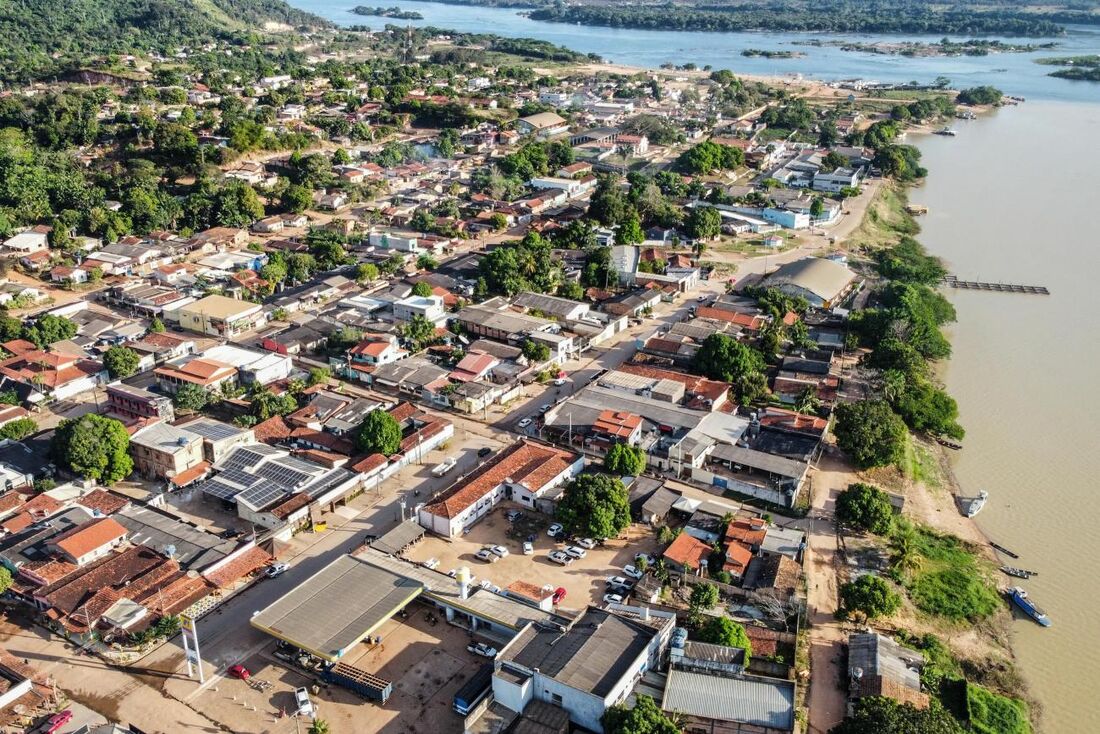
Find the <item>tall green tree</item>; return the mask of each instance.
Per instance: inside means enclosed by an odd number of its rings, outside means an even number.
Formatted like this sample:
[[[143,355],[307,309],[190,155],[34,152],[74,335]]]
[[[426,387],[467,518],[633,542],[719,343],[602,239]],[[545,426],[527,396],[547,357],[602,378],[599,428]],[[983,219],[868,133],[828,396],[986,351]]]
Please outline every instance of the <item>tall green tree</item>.
[[[894,521],[894,512],[888,496],[880,488],[864,483],[852,483],[838,495],[836,501],[836,517],[842,523],[860,528],[879,535],[886,535],[892,529]]]
[[[210,401],[210,394],[203,388],[196,384],[189,383],[179,387],[173,397],[173,403],[177,408],[189,411],[196,412],[202,410]]]
[[[369,454],[380,453],[388,457],[397,452],[401,445],[402,435],[401,427],[393,416],[383,410],[375,410],[370,412],[359,427],[356,434],[356,445],[359,450]]]
[[[840,593],[843,608],[848,614],[861,613],[869,619],[893,614],[901,605],[901,598],[886,580],[876,575],[865,574],[852,581],[841,586]]]
[[[97,479],[106,484],[112,484],[128,476],[134,467],[128,452],[129,435],[120,421],[93,414],[88,414],[79,418],[63,420],[57,427],[51,447],[55,459],[59,465],[87,479]]]
[[[104,365],[112,378],[118,379],[127,377],[135,373],[140,361],[140,357],[137,352],[125,346],[117,345],[109,348],[103,358]]]
[[[607,471],[614,475],[636,477],[644,473],[646,465],[646,454],[639,448],[623,443],[615,443],[608,451],[604,459],[604,464]]]
[[[840,724],[830,730],[829,734],[962,734],[966,730],[934,697],[928,708],[918,708],[910,703],[900,703],[888,697],[864,697],[857,701],[853,715],[847,718]]]
[[[836,422],[833,430],[840,448],[850,455],[861,469],[897,463],[903,456],[908,433],[904,422],[885,402],[865,400],[854,403],[842,403],[835,408]]]
[[[744,626],[727,617],[710,617],[701,625],[694,635],[695,639],[701,642],[745,649],[744,665],[747,668],[751,660],[752,646]]]
[[[628,708],[624,705],[618,704],[606,710],[600,719],[605,734],[681,734],[681,729],[648,695],[640,694],[635,697],[634,708]]]
[[[558,504],[556,515],[567,531],[579,536],[603,539],[615,537],[630,524],[631,520],[628,491],[619,479],[603,474],[582,474],[573,479],[566,487]]]

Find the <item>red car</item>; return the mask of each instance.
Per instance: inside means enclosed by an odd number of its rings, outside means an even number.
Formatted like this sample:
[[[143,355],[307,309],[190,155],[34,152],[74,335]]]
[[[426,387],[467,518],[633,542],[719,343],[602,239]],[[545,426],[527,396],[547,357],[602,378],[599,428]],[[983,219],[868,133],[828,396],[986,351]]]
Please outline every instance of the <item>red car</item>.
[[[554,592],[552,598],[552,603],[555,605],[559,604],[566,596],[566,589],[563,587],[558,587]]]
[[[242,665],[237,664],[230,667],[227,672],[230,675],[241,680],[248,680],[250,677],[250,671]]]
[[[46,734],[54,734],[59,731],[62,727],[69,723],[73,717],[73,712],[70,710],[64,710],[51,716],[46,722],[46,726],[42,731]]]

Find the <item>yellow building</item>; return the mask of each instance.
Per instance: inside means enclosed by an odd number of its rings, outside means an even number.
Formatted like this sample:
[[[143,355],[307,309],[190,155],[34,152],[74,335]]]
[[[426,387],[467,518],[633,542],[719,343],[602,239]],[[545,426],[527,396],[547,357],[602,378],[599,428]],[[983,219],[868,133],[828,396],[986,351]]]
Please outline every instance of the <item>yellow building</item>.
[[[260,305],[219,295],[211,295],[180,308],[178,312],[181,328],[209,335],[227,338],[258,328],[266,322]]]

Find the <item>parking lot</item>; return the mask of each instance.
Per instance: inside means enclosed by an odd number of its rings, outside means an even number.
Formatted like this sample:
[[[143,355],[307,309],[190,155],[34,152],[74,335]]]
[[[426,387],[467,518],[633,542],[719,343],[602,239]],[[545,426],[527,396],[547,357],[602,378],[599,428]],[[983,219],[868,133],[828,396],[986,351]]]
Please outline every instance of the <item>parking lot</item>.
[[[576,560],[567,567],[550,561],[547,556],[550,551],[563,549],[567,544],[557,542],[546,535],[546,528],[554,521],[549,517],[527,510],[515,529],[505,516],[506,511],[521,508],[511,503],[504,503],[477,524],[463,537],[452,540],[429,536],[406,553],[407,557],[419,563],[435,557],[440,563],[438,569],[444,572],[466,565],[470,568],[477,583],[485,579],[502,588],[518,580],[542,586],[564,587],[568,593],[562,607],[582,608],[589,603],[603,605],[607,577],[621,574],[623,566],[634,563],[634,555],[640,552],[655,553],[657,548],[656,536],[651,529],[641,525],[631,525],[620,537],[588,551],[585,558]],[[508,556],[492,563],[478,560],[475,555],[484,545],[503,545],[509,552]],[[522,545],[529,533],[534,535],[534,554],[523,556]]]

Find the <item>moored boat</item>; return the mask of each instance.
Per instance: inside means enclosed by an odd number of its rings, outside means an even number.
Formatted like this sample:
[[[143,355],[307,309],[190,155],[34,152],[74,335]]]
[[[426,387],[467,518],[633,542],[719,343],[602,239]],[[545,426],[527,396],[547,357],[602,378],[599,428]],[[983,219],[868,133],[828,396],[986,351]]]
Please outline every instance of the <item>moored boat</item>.
[[[944,136],[948,136],[953,137],[957,135],[956,131],[946,126],[936,131],[935,134]]]
[[[1016,559],[1020,558],[1018,554],[994,542],[990,542],[990,546],[995,550],[1000,552],[1011,558]]]
[[[1028,579],[1038,574],[1039,573],[1027,570],[1009,566],[1001,566],[1000,570],[1007,575],[1012,576],[1017,578]]]
[[[968,518],[972,518],[980,512],[986,503],[988,496],[988,491],[982,490],[977,497],[969,501],[965,508],[965,514]]]
[[[1036,605],[1031,600],[1028,594],[1022,587],[1016,586],[1008,589],[1007,592],[1010,600],[1022,611],[1039,624],[1045,627],[1049,627],[1052,623],[1048,616]]]

